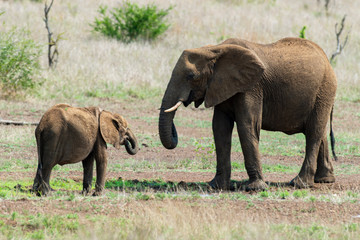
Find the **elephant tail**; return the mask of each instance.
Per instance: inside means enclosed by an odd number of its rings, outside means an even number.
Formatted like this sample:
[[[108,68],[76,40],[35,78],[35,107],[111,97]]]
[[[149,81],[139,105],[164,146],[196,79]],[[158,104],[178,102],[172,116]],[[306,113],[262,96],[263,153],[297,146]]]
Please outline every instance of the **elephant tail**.
[[[330,137],[332,152],[333,156],[336,162],[338,159],[335,152],[335,139],[332,127],[333,113],[333,106],[331,111],[330,118]]]

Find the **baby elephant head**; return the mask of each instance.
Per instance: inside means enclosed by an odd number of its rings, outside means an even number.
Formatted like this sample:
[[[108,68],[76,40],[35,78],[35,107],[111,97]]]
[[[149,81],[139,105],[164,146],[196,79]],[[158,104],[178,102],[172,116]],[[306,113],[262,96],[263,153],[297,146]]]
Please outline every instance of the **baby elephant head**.
[[[107,111],[102,111],[100,114],[100,131],[102,136],[106,143],[112,144],[116,149],[120,149],[120,145],[124,145],[128,153],[132,155],[136,154],[138,152],[139,148],[136,137],[128,127],[128,123],[123,117],[118,114],[114,114]]]

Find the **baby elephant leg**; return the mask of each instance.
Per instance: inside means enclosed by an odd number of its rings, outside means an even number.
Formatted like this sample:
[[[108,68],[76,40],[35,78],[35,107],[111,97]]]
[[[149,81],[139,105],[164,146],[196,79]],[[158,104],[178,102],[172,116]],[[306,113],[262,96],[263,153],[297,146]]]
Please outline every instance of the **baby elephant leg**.
[[[100,143],[96,144],[94,153],[96,162],[96,180],[94,196],[99,196],[102,194],[105,184],[105,179],[107,163],[106,147],[105,142]]]
[[[93,174],[94,156],[93,152],[91,152],[87,158],[82,161],[83,169],[84,170],[83,175],[83,189],[82,193],[83,195],[87,195],[91,190],[92,184]]]
[[[51,173],[52,169],[54,166],[49,164],[45,160],[45,163],[39,168],[35,179],[37,179],[37,189],[33,189],[39,194],[37,195],[41,195],[45,196],[52,190],[49,183]]]

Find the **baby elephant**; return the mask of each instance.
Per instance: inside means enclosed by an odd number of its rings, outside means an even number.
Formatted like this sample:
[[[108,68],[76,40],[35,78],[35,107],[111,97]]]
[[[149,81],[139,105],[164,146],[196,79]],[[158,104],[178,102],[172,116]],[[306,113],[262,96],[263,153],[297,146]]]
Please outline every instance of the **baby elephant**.
[[[83,194],[87,194],[91,191],[91,187],[93,175],[93,164],[95,158],[96,164],[96,176],[97,176],[94,195],[101,195],[105,182],[105,175],[107,163],[107,157],[106,153],[107,143],[112,144],[115,148],[119,149],[120,145],[124,145],[128,153],[132,155],[136,154],[139,149],[137,141],[133,133],[128,127],[128,123],[122,116],[105,111],[97,107],[78,108],[65,104],[58,104],[49,109],[43,116],[35,131],[38,154],[38,168],[34,181],[33,190],[39,194],[46,195],[50,190],[49,180],[52,169],[56,164],[63,165],[82,161],[84,170],[83,179]]]

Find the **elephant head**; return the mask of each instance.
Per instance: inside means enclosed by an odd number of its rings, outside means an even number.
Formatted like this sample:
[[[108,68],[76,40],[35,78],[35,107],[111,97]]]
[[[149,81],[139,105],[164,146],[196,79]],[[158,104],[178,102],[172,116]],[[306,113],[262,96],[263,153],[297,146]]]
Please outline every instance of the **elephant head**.
[[[112,144],[116,149],[120,149],[120,145],[125,145],[126,150],[129,154],[134,155],[138,152],[139,148],[136,137],[128,127],[128,123],[123,117],[118,114],[113,114],[107,111],[102,111],[100,114],[100,131],[102,136],[106,143]]]
[[[170,80],[162,100],[162,104],[160,109],[159,126],[159,133],[161,141],[164,147],[171,150],[177,146],[177,134],[173,119],[177,108],[182,104],[186,107],[193,101],[198,108],[205,100],[205,107],[209,108],[221,103],[238,93],[247,91],[254,87],[260,80],[265,69],[264,64],[254,51],[238,45],[222,43],[218,45],[186,50],[181,55],[173,70]]]

